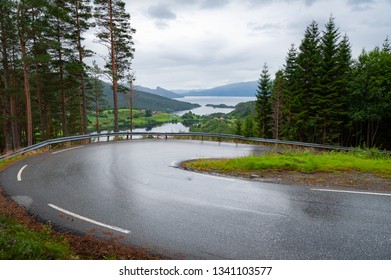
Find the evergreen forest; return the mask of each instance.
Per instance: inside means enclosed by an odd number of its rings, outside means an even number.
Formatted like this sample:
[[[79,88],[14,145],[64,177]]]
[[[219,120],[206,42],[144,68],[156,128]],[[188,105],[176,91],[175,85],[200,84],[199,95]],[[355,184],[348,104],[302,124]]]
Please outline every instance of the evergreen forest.
[[[348,146],[356,146],[375,147],[391,149],[391,48],[388,36],[381,46],[369,51],[363,50],[357,59],[352,58],[350,42],[347,35],[342,35],[336,26],[334,17],[331,17],[322,32],[319,27],[317,22],[313,21],[307,28],[298,48],[292,44],[288,52],[283,68],[275,74],[273,82],[266,63],[260,75],[257,95],[255,119],[256,129],[253,136],[314,143]]]
[[[103,76],[112,83],[114,115],[114,127],[118,132],[118,94],[121,90],[121,85],[133,83],[131,64],[134,52],[133,36],[135,32],[130,23],[130,16],[125,10],[125,2],[120,0],[0,0],[0,152],[12,151],[46,139],[87,133],[88,121],[88,112],[98,112],[104,103],[104,85],[100,80]],[[95,43],[105,47],[106,53],[95,54],[85,46],[86,32],[94,30]],[[92,60],[98,55],[103,57],[106,64],[101,70],[95,62],[91,67],[85,63],[87,59]]]

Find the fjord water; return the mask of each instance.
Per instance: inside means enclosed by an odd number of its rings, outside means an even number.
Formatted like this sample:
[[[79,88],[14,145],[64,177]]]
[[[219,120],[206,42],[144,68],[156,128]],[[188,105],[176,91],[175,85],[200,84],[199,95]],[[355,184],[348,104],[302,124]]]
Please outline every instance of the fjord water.
[[[209,115],[215,113],[230,113],[235,109],[225,108],[220,108],[206,107],[207,104],[217,105],[224,104],[230,106],[235,106],[242,102],[255,101],[257,97],[227,97],[205,96],[186,96],[186,97],[178,99],[177,100],[201,105],[201,107],[190,110],[192,112],[197,115]],[[181,111],[173,113],[180,116],[190,111],[188,110],[184,111]]]
[[[182,101],[199,104],[201,107],[190,110],[173,112],[175,114],[181,116],[190,111],[197,115],[209,115],[215,113],[224,113],[226,114],[231,112],[235,109],[229,108],[215,108],[205,106],[208,104],[218,105],[223,104],[230,106],[235,106],[242,102],[255,101],[257,97],[227,97],[205,96],[188,96],[183,98],[178,99],[176,100]],[[184,126],[182,123],[167,123],[165,124],[151,128],[142,128],[134,129],[133,132],[189,132],[189,127]],[[105,141],[105,139],[101,139],[101,141]]]

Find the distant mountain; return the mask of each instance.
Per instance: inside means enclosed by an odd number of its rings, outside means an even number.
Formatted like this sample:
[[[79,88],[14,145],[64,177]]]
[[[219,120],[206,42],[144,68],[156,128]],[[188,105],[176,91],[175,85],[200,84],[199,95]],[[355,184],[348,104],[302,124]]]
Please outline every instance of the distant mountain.
[[[199,107],[201,105],[183,102],[164,97],[158,95],[145,92],[137,90],[134,91],[133,106],[135,108],[144,109],[148,110],[166,112],[171,112],[189,110]],[[118,97],[118,104],[119,108],[129,108],[129,104],[130,94],[128,93],[124,94],[119,92]],[[113,107],[113,103],[112,88],[111,84],[104,83],[104,91],[108,105],[111,109]]]
[[[246,82],[230,84],[210,89],[202,90],[195,90],[182,94],[185,96],[241,96],[239,97],[246,96],[251,97],[256,95],[256,93],[258,85],[258,81],[249,81],[251,82]]]
[[[160,87],[155,88],[157,89],[152,89],[147,87],[139,86],[135,86],[134,88],[139,91],[153,94],[161,96],[168,98],[182,98],[185,96],[177,94],[173,92]]]

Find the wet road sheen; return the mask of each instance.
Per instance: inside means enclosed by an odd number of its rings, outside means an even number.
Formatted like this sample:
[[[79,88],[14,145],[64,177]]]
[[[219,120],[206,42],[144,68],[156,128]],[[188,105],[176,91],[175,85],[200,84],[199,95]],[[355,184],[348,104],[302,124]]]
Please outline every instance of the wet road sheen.
[[[262,154],[268,147],[194,141],[154,140],[93,144],[55,154],[47,153],[29,158],[15,164],[1,173],[1,182],[8,194],[34,214],[65,229],[94,233],[106,237],[123,236],[125,242],[149,247],[153,251],[175,258],[196,259],[391,259],[391,196],[362,195],[347,193],[319,192],[306,187],[279,185],[198,174],[175,168],[176,164],[184,160],[203,157],[234,157],[252,154]],[[125,229],[127,233],[119,232],[61,212],[48,206],[50,204],[103,224]],[[18,171],[27,164],[20,176],[22,181],[17,180]]]

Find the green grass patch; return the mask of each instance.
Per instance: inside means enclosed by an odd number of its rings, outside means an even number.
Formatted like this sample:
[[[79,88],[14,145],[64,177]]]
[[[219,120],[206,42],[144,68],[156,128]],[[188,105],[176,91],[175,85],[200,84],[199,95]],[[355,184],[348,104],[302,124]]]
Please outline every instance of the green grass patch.
[[[141,128],[162,125],[166,123],[179,122],[183,122],[182,118],[176,115],[161,112],[153,114],[149,111],[133,109],[133,128]],[[114,117],[113,110],[106,110],[101,112],[99,120],[100,126],[100,130],[104,130],[111,131],[114,127]],[[125,129],[130,126],[130,113],[129,109],[119,109],[118,114],[119,121],[119,125]],[[95,131],[95,115],[91,113],[88,117],[89,122],[88,131]]]
[[[39,232],[34,231],[6,217],[0,217],[0,259],[15,260],[39,260],[62,259],[62,260],[75,258],[75,257],[65,239],[59,238],[52,237],[50,226],[46,226]]]
[[[17,161],[26,157],[28,156],[24,155],[23,156],[19,156],[8,159],[0,160],[0,169],[7,166],[11,163]]]
[[[384,178],[391,178],[391,156],[384,154],[357,150],[353,152],[329,152],[321,153],[305,152],[289,151],[282,153],[271,153],[260,156],[253,156],[231,159],[216,159],[218,160],[204,159],[184,163],[185,167],[202,171],[209,171],[227,173],[238,171],[242,172],[267,171],[275,170],[276,171],[294,171],[306,173],[325,172],[355,171],[374,174]]]

